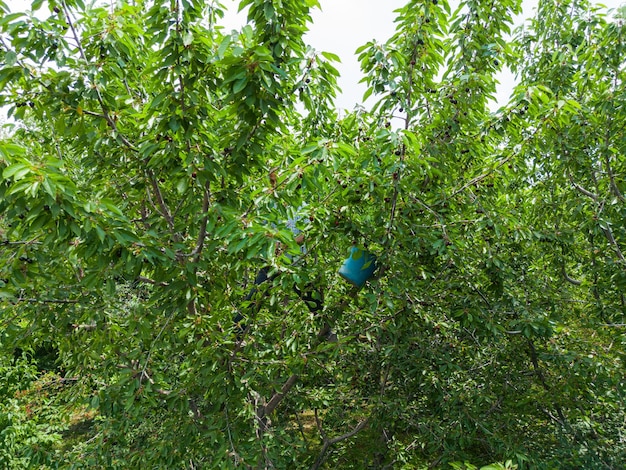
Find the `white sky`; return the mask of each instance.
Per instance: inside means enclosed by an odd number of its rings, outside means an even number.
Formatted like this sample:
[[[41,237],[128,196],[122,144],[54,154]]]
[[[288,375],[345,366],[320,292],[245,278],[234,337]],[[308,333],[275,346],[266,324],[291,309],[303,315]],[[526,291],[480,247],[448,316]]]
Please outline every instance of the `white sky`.
[[[409,0],[319,0],[322,8],[312,12],[313,21],[306,39],[311,46],[320,51],[327,51],[340,55],[342,62],[337,67],[341,74],[339,82],[342,92],[335,103],[339,108],[351,110],[357,104],[362,102],[365,85],[358,83],[362,76],[355,51],[360,46],[373,39],[379,42],[383,42],[393,35],[395,28],[393,11],[405,4]],[[227,29],[238,29],[245,21],[245,15],[236,13],[239,0],[221,0],[228,10],[223,22]],[[505,104],[513,87],[514,76],[504,70],[498,77],[500,84],[496,101],[500,105]],[[524,18],[532,16],[538,0],[523,0],[523,14],[519,16],[516,23],[521,24]],[[30,0],[7,0],[13,11],[29,9]],[[616,8],[624,4],[626,0],[604,0],[600,2],[609,8]],[[449,0],[453,12],[460,0]]]

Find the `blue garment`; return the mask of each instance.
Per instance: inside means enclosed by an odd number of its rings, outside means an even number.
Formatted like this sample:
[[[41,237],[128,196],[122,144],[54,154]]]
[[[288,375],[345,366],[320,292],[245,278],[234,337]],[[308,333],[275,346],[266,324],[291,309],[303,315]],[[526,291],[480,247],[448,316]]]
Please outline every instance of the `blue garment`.
[[[298,212],[297,212],[291,217],[287,219],[285,223],[286,227],[290,229],[295,239],[303,232],[297,227],[297,223],[304,217],[297,213],[306,206],[303,205],[298,208]],[[303,243],[300,247],[301,254],[306,254],[306,247]],[[294,259],[294,256],[288,253],[286,255],[292,262],[297,261],[297,258]]]

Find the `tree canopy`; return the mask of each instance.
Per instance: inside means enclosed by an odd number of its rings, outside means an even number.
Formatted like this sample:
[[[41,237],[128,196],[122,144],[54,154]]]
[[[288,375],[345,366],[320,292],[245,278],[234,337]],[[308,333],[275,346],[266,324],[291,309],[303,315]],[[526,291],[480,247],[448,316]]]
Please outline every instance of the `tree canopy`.
[[[626,428],[624,371],[626,259],[625,10],[608,15],[587,0],[540,0],[535,17],[518,30],[510,31],[521,0],[463,0],[454,12],[446,0],[410,0],[397,11],[396,33],[384,43],[369,42],[357,50],[372,107],[339,113],[335,107],[337,55],[312,49],[303,41],[317,0],[240,0],[249,20],[240,30],[228,31],[219,25],[225,9],[221,2],[196,0],[32,1],[32,13],[14,13],[0,0],[0,102],[14,122],[0,141],[0,464],[6,468],[429,468],[620,468],[626,465]],[[360,290],[336,274],[353,246],[375,255],[376,274]],[[496,74],[507,65],[518,79],[509,102],[494,113],[489,107],[496,90]],[[303,248],[290,226],[294,224],[304,237]]]

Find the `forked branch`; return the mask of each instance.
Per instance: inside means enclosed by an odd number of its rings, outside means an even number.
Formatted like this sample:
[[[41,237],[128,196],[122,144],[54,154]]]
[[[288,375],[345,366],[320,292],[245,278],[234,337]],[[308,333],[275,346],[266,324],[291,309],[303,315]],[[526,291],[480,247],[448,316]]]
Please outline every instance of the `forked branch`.
[[[311,470],[316,470],[322,467],[325,460],[326,454],[330,448],[332,446],[338,443],[354,436],[363,429],[365,428],[369,421],[369,416],[361,421],[349,432],[330,439],[323,429],[322,424],[319,418],[317,409],[314,411],[316,424],[322,438],[323,443],[321,451],[313,465],[311,466]]]

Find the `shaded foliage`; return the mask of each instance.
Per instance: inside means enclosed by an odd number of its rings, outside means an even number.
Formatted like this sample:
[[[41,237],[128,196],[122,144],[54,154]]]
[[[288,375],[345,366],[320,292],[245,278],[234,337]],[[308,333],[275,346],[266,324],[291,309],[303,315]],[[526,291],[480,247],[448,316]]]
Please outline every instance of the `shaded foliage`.
[[[90,412],[85,439],[67,441],[69,425],[34,429],[24,418],[22,391],[31,389],[38,375],[26,359],[1,367],[8,377],[21,376],[19,385],[1,390],[20,425],[3,421],[0,437],[21,428],[10,449],[17,460],[33,435],[41,443],[37,457],[25,456],[21,466],[199,468],[382,468],[457,467],[510,461],[498,468],[620,468],[625,463],[623,398],[624,247],[623,11],[610,18],[584,0],[541,1],[536,16],[511,38],[511,24],[521,2],[466,0],[453,12],[445,0],[413,0],[397,11],[397,32],[383,44],[369,42],[357,50],[373,107],[339,115],[334,108],[337,56],[311,49],[302,41],[316,0],[243,0],[249,22],[238,31],[227,32],[218,25],[224,9],[217,0],[123,1],[108,5],[36,0],[32,6],[40,15],[5,14],[0,22],[0,102],[18,124],[0,145],[0,296],[3,328],[0,343],[7,356],[48,343],[58,352],[57,375],[72,380],[62,397]],[[377,255],[377,276],[358,292],[335,273],[353,244]],[[496,89],[496,73],[507,65],[520,77],[509,103],[493,113],[489,106]],[[245,301],[259,269],[268,268],[269,278]],[[305,250],[295,241],[289,219],[305,234]],[[320,314],[302,292],[324,301]],[[246,319],[243,331],[232,324],[238,314]],[[339,341],[328,341],[330,328]]]

